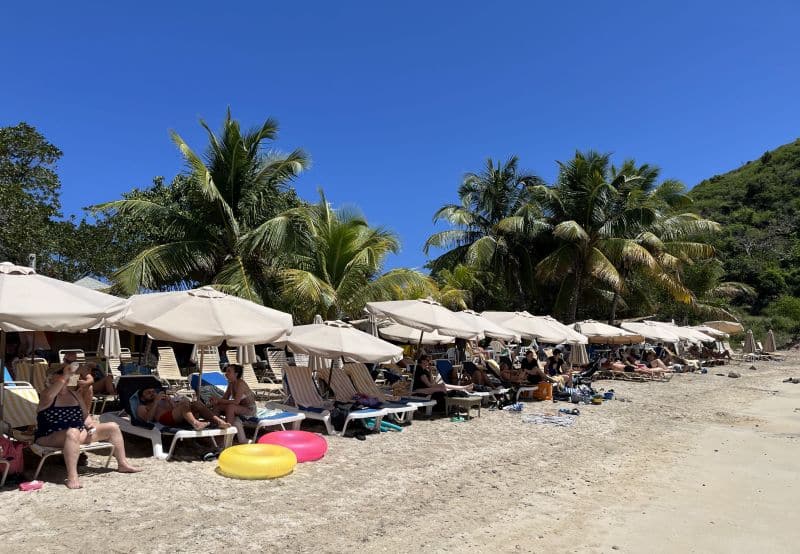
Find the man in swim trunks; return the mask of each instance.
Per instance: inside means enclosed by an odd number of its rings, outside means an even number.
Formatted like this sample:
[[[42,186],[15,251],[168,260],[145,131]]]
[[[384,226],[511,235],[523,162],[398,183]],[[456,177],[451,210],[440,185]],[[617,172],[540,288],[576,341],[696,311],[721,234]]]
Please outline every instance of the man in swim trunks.
[[[217,416],[201,402],[193,401],[183,398],[175,401],[164,393],[153,388],[146,388],[139,392],[140,405],[137,411],[137,416],[145,422],[157,422],[170,427],[175,427],[187,422],[196,430],[202,430],[208,427],[211,421],[221,428],[227,428],[231,425]],[[200,417],[208,421],[199,421]]]

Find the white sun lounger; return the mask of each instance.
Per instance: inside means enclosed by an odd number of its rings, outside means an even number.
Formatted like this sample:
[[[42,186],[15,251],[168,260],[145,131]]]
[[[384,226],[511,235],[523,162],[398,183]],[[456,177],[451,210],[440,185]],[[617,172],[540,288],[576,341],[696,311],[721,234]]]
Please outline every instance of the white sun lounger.
[[[319,394],[314,383],[311,370],[307,367],[287,366],[285,370],[285,377],[288,384],[288,396],[295,406],[279,405],[282,409],[304,414],[307,419],[322,421],[328,434],[334,434],[335,430],[332,424],[330,410],[334,406],[329,402],[325,401]],[[367,409],[349,413],[345,420],[341,434],[345,434],[348,425],[352,420],[372,418],[376,420],[376,429],[379,429],[382,418],[386,415],[386,411],[382,409]]]

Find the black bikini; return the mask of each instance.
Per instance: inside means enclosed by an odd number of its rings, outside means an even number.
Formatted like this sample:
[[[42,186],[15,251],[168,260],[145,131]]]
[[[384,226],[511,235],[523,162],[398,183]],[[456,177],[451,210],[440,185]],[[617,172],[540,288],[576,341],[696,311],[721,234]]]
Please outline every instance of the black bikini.
[[[35,433],[35,440],[59,431],[71,428],[84,429],[84,416],[80,404],[73,406],[55,406],[57,396],[51,405],[37,413],[37,427]]]

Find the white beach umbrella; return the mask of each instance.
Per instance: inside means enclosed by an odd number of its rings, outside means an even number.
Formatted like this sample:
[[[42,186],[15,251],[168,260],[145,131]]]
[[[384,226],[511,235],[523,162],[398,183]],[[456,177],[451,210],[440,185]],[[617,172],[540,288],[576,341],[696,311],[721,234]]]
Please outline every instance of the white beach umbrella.
[[[570,343],[580,343],[584,344],[588,342],[587,338],[549,316],[534,316],[526,311],[515,312],[487,311],[482,313],[484,317],[520,334],[520,336],[531,339],[535,339],[540,342],[553,344]]]
[[[75,332],[102,326],[118,316],[126,309],[127,301],[107,294],[62,281],[37,274],[33,268],[2,262],[0,266],[0,367],[5,367],[5,331],[56,331]],[[3,406],[2,392],[5,388],[0,386],[0,420],[2,420]],[[0,382],[4,382],[5,372],[1,372]]]
[[[640,335],[651,341],[669,343],[678,343],[682,338],[667,327],[648,321],[642,322],[622,322],[620,326],[624,329]]]
[[[208,286],[190,290],[135,295],[130,298],[129,308],[115,325],[137,334],[145,334],[156,340],[174,341],[199,345],[218,346],[224,341],[230,346],[243,346],[270,342],[290,332],[293,326],[291,315],[237,297],[231,296]]]
[[[571,327],[560,322],[551,316],[548,315],[544,316],[533,316],[543,321],[559,332],[564,334],[564,338],[557,343],[584,344],[588,344],[588,338],[584,335]]]
[[[126,300],[70,283],[37,274],[34,269],[3,262],[0,266],[0,329],[7,331],[17,331],[21,330],[75,332],[102,326],[123,312],[127,304]]]
[[[755,342],[752,330],[748,330],[746,334],[743,350],[743,353],[748,354],[755,353],[756,349]]]
[[[695,329],[707,335],[718,338],[728,338],[729,334],[727,333],[706,325],[696,325],[689,328]]]
[[[772,353],[777,351],[775,339],[772,329],[771,328],[768,332],[764,342],[764,351],[767,353]]]
[[[644,342],[644,338],[642,335],[600,322],[592,320],[586,320],[572,325],[574,330],[584,335],[588,338],[589,343],[598,344],[608,344],[612,345],[625,344],[635,344]]]
[[[409,300],[374,302],[367,303],[366,307],[369,312],[387,317],[398,323],[426,332],[437,331],[444,335],[468,339],[476,338],[479,333],[452,312],[438,303],[430,299],[420,299],[418,300]]]
[[[188,343],[200,346],[218,346],[224,341],[230,346],[245,346],[270,342],[290,332],[293,326],[291,315],[219,291],[207,286],[191,290],[134,295],[130,299],[130,305],[115,326],[139,334],[145,334],[153,339]],[[200,351],[198,388],[202,382],[203,352],[201,347]]]
[[[669,322],[651,321],[647,322],[662,326],[680,337],[682,340],[686,340],[697,343],[700,342],[715,342],[715,338],[690,327],[682,327]]]
[[[737,322],[727,321],[708,321],[703,324],[723,332],[731,334],[744,333],[744,328],[741,323]]]
[[[479,338],[487,337],[505,340],[520,340],[519,334],[502,326],[472,310],[462,310],[454,314],[463,320],[473,328],[479,330],[480,333]]]
[[[346,323],[339,321],[328,321],[320,324],[294,326],[291,335],[277,339],[272,343],[281,346],[288,346],[294,353],[301,353],[324,358],[338,358],[343,357],[350,360],[364,363],[373,362],[396,362],[403,358],[403,349],[357,329]]]
[[[573,343],[570,350],[569,359],[570,365],[575,366],[583,366],[588,365],[589,361],[587,350],[585,345],[581,343]]]
[[[121,346],[119,330],[115,328],[103,327],[100,331],[97,349],[98,356],[105,358],[120,358]]]
[[[420,341],[420,330],[403,325],[393,323],[388,325],[378,326],[378,334],[385,339],[404,344],[418,344]],[[455,342],[455,337],[440,334],[436,331],[432,332],[423,332],[421,344],[428,345],[449,344]]]
[[[490,320],[518,334],[522,337],[528,339],[536,339],[545,343],[558,344],[564,341],[565,335],[543,320],[535,317],[526,311],[517,312],[495,311],[484,311],[481,315],[485,318]]]
[[[240,365],[251,364],[257,363],[258,359],[255,348],[256,345],[250,344],[248,345],[237,346],[237,360]]]

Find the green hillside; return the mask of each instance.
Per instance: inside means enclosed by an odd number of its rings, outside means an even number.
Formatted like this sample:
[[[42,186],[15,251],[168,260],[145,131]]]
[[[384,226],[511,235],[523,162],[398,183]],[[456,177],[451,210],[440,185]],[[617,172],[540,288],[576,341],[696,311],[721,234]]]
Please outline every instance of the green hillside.
[[[751,314],[776,314],[778,306],[800,303],[800,298],[795,303],[791,297],[800,297],[800,139],[765,153],[761,157],[725,174],[715,176],[698,184],[690,193],[695,203],[695,209],[705,216],[723,224],[724,232],[714,241],[723,262],[727,280],[746,283],[756,289],[756,296],[743,301],[743,308]]]

